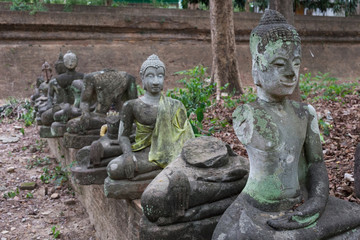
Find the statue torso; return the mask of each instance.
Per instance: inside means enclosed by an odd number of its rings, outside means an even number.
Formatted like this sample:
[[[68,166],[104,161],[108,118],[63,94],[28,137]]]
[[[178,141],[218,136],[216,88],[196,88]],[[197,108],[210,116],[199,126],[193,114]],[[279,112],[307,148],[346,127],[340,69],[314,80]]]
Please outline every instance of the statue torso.
[[[292,199],[297,202],[300,195],[300,187],[298,171],[299,167],[299,161],[304,160],[303,146],[305,141],[308,121],[307,113],[305,105],[290,101],[285,101],[281,103],[269,103],[259,100],[250,104],[243,105],[234,112],[234,129],[241,142],[246,146],[250,161],[250,172],[249,179],[244,191],[258,202],[264,201],[268,204],[272,203],[277,204],[277,201]]]
[[[133,105],[133,115],[135,120],[144,125],[155,127],[156,119],[157,118],[158,106],[152,105],[147,104],[142,101],[140,100],[142,99],[135,99]]]

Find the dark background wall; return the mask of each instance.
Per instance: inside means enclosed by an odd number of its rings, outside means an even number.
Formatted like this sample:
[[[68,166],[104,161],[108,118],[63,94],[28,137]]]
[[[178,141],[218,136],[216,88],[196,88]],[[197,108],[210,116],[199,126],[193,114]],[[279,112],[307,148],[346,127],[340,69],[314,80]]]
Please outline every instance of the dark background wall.
[[[52,64],[56,61],[61,47],[63,54],[68,50],[75,52],[79,57],[78,71],[87,73],[105,68],[111,68],[126,71],[137,77],[139,83],[138,71],[143,61],[153,53],[157,54],[165,63],[167,67],[167,88],[178,86],[177,81],[180,77],[172,75],[178,71],[191,68],[196,65],[201,64],[211,68],[211,45],[209,19],[209,12],[205,11],[147,8],[120,7],[116,8],[84,6],[74,6],[72,12],[63,12],[63,6],[57,5],[48,6],[49,11],[30,15],[26,12],[17,12],[9,11],[9,5],[2,3],[0,7],[0,99],[6,98],[10,96],[27,97],[31,95],[36,78],[41,72],[41,66],[44,60]],[[303,54],[302,71],[320,72],[331,72],[333,76],[349,81],[353,81],[360,76],[360,17],[339,18],[302,16],[295,16],[295,25],[302,38]],[[252,84],[251,73],[251,59],[248,42],[251,29],[257,25],[261,15],[252,13],[235,13],[235,28],[238,58],[242,81],[245,86]]]

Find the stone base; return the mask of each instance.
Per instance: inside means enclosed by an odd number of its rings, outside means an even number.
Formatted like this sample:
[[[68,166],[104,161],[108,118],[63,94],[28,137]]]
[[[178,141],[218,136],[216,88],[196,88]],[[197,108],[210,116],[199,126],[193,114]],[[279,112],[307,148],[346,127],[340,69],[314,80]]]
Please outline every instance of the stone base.
[[[53,136],[51,132],[51,127],[47,126],[40,126],[39,134],[41,138],[53,138],[57,136]]]
[[[107,174],[106,167],[94,168],[88,168],[79,166],[75,166],[71,168],[71,171],[73,179],[76,184],[84,185],[88,185],[95,184],[100,185],[104,184],[104,180],[106,179],[108,175]]]
[[[76,134],[66,133],[65,132],[63,142],[64,140],[64,146],[67,148],[71,148],[80,149],[86,146],[90,146],[92,142],[97,140],[101,137],[100,136],[99,134],[87,135],[82,135]]]
[[[104,186],[104,190],[106,197],[110,198],[125,199],[139,199],[147,186],[148,186],[153,179],[136,181],[124,180],[113,180],[108,177],[105,179]]]
[[[146,216],[143,216],[140,223],[140,240],[166,240],[170,239],[177,240],[210,240],[212,236],[214,230],[221,216],[217,216],[196,221],[181,223],[165,226],[159,226],[147,220]]]
[[[76,196],[80,202],[85,208],[89,215],[91,223],[94,225],[96,232],[96,238],[102,240],[139,240],[140,222],[142,212],[140,200],[129,201],[129,200],[112,199],[105,197],[103,185],[80,185],[75,183],[72,178],[71,182],[76,194]],[[76,154],[78,150],[65,148],[63,144],[62,138],[53,138],[51,139],[47,139],[50,149],[50,151],[58,160],[64,166],[71,164],[75,159]]]

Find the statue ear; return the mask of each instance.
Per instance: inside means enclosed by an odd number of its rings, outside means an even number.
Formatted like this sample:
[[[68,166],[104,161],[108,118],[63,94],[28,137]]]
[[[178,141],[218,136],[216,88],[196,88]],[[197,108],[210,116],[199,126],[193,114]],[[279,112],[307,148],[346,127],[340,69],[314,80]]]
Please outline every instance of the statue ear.
[[[259,74],[258,63],[255,61],[254,61],[252,69],[252,75],[254,82],[255,85],[260,87],[261,85]]]

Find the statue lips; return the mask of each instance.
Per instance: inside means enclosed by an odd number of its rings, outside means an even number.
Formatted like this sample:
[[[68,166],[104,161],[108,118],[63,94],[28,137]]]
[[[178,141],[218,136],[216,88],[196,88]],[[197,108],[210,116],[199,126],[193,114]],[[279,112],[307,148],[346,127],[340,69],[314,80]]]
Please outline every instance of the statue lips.
[[[286,87],[291,87],[295,86],[297,82],[296,79],[297,78],[294,78],[290,80],[280,80],[280,84]]]

